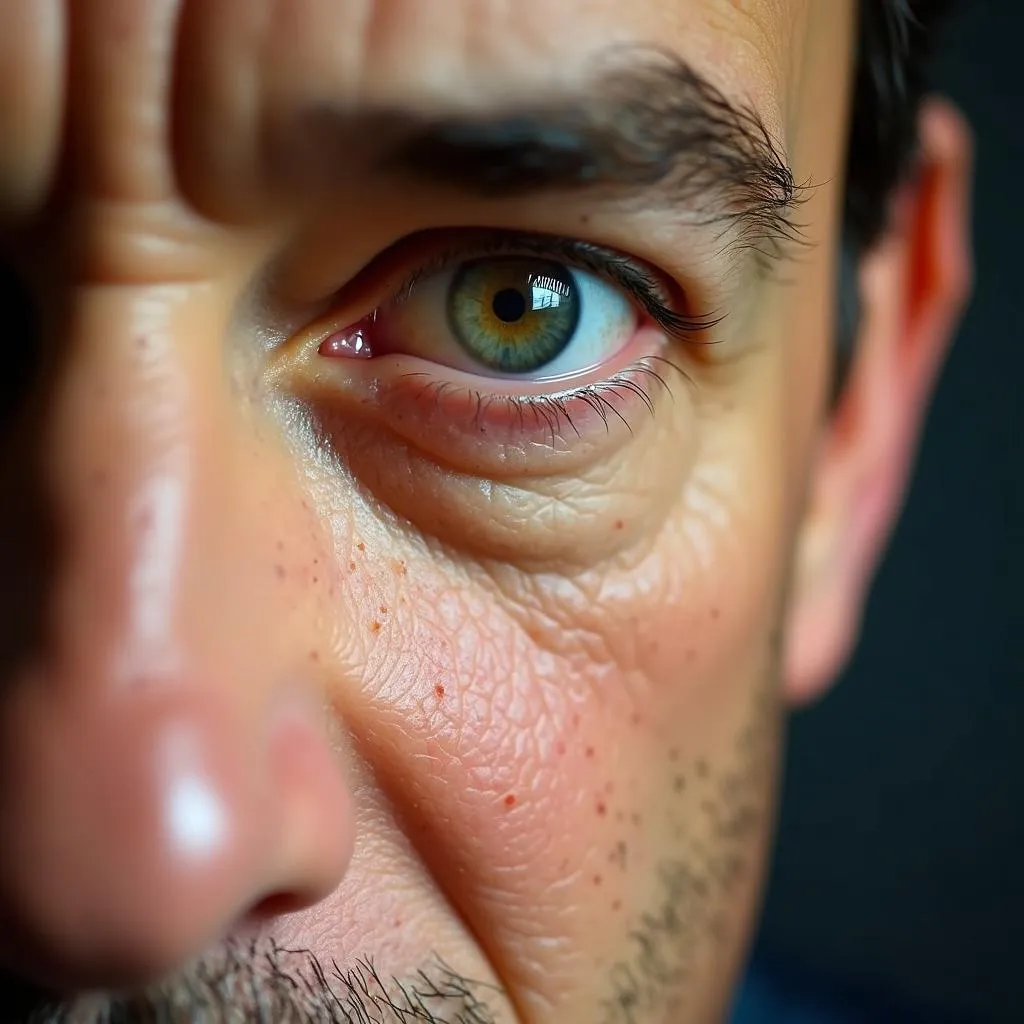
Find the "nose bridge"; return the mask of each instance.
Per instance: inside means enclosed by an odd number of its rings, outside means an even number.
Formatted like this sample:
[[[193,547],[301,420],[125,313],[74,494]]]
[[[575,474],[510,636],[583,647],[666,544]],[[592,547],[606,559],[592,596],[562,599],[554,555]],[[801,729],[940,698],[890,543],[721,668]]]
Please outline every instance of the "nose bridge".
[[[55,357],[62,365],[43,459],[51,458],[47,488],[51,494],[63,550],[55,617],[65,655],[90,662],[105,661],[109,666],[98,670],[108,684],[134,676],[172,671],[183,602],[191,530],[204,496],[195,484],[218,479],[196,460],[216,457],[216,450],[199,446],[196,440],[209,436],[202,419],[213,414],[201,393],[203,375],[190,366],[177,322],[196,300],[181,289],[90,286],[73,296]],[[81,680],[97,671],[80,664],[74,675]]]
[[[291,633],[297,596],[277,584],[269,523],[287,532],[301,502],[273,470],[274,458],[256,458],[251,433],[240,426],[223,366],[224,304],[214,284],[134,285],[87,283],[67,289],[36,468],[54,527],[55,545],[41,643],[7,686],[0,730],[0,933],[17,934],[29,960],[43,965],[44,980],[114,983],[168,969],[194,953],[267,896],[296,906],[327,894],[345,862],[350,839],[346,795],[324,739],[307,708],[310,687],[293,652],[305,642]],[[260,494],[273,504],[272,514],[251,515]]]

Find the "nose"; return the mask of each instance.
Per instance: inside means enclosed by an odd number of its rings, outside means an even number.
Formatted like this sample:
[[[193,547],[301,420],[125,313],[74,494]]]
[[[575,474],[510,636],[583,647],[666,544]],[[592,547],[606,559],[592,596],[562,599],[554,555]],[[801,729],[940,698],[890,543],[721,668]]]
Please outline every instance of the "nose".
[[[312,651],[323,617],[312,581],[321,536],[288,460],[255,402],[243,403],[224,363],[223,309],[205,287],[81,284],[61,290],[49,386],[6,460],[0,528],[4,676],[0,689],[0,958],[49,987],[131,986],[168,972],[235,928],[268,913],[299,908],[323,898],[336,886],[352,853],[351,801],[326,724]]]

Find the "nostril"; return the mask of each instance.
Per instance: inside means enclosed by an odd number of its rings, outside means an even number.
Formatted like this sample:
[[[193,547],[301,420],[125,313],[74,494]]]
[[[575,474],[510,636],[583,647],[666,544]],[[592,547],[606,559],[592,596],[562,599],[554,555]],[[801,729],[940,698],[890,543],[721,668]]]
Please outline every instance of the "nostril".
[[[316,896],[295,891],[285,891],[281,890],[268,895],[259,900],[250,910],[246,917],[250,921],[257,924],[261,924],[273,919],[295,913],[305,909],[318,900]]]

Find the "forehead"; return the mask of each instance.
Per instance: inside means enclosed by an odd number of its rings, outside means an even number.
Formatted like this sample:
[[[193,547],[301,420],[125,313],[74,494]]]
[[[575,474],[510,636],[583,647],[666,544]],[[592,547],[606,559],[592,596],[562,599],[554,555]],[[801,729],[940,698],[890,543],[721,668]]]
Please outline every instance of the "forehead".
[[[681,56],[728,96],[752,103],[770,127],[781,131],[786,94],[805,43],[808,0],[467,0],[188,0],[184,19],[187,30],[179,36],[184,64],[201,73],[215,93],[233,89],[237,101],[252,104],[256,92],[265,103],[327,101],[343,95],[347,103],[406,109],[496,103],[546,90],[576,84],[607,54],[637,46],[663,48]]]

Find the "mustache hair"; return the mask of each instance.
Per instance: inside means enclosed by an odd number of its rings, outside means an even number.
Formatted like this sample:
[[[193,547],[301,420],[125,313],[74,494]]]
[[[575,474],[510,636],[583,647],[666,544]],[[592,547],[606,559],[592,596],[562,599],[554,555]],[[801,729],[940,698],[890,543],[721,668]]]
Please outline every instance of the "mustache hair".
[[[257,940],[244,944],[230,941],[170,979],[135,994],[83,994],[64,1001],[49,997],[12,979],[0,980],[0,1019],[8,1024],[256,1024],[496,1024],[496,1018],[483,999],[485,993],[498,991],[494,985],[464,977],[436,955],[410,977],[384,979],[368,957],[343,967],[334,961],[327,966],[310,951],[282,947],[272,940]]]

